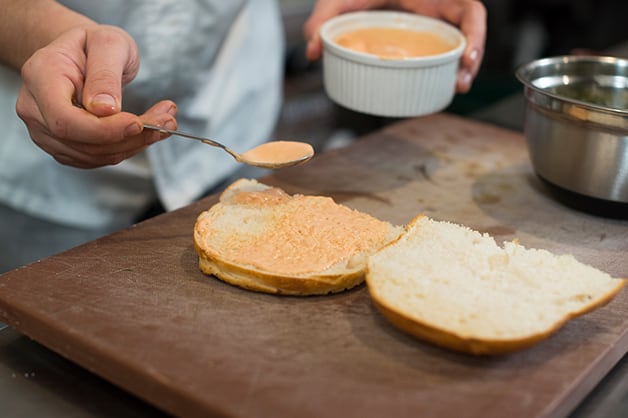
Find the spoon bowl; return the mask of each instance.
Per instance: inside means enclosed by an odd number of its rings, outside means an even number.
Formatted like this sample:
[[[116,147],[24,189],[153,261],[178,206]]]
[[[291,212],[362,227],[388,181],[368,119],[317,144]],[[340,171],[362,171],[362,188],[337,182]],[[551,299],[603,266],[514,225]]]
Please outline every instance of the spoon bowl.
[[[271,169],[277,169],[297,165],[306,162],[312,158],[314,154],[314,149],[310,144],[296,141],[272,141],[264,143],[252,149],[242,153],[238,153],[225,145],[208,138],[201,137],[176,130],[170,130],[154,125],[144,124],[144,128],[154,130],[163,133],[196,140],[211,146],[223,149],[237,161],[255,167]]]

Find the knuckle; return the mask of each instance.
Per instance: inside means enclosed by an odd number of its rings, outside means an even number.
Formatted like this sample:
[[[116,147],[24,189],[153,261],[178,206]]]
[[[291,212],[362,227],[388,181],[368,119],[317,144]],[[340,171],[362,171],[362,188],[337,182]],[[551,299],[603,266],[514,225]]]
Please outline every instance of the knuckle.
[[[49,132],[52,137],[62,140],[68,139],[68,137],[70,122],[64,116],[58,116],[48,120],[47,128]]]
[[[27,83],[31,82],[33,77],[37,76],[37,69],[40,58],[45,52],[42,48],[32,54],[26,61],[22,66],[20,72],[21,77],[24,82]]]
[[[92,36],[98,39],[99,44],[103,44],[109,46],[117,45],[124,42],[128,42],[126,34],[123,30],[114,26],[108,25],[99,25],[92,30]]]
[[[20,93],[16,101],[15,108],[18,117],[28,124],[29,121],[32,120],[32,117],[30,109],[26,102],[27,102],[23,94]]]

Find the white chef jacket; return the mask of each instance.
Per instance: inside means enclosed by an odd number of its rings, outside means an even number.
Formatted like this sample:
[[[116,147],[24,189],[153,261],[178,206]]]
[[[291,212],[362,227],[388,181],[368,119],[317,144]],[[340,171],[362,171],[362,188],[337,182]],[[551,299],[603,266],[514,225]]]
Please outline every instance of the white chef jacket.
[[[179,129],[216,139],[237,150],[245,150],[269,139],[280,109],[282,79],[283,35],[278,5],[271,0],[61,0],[63,4],[88,16],[97,22],[121,26],[134,37],[140,50],[141,62],[138,77],[123,90],[123,109],[140,115],[158,100],[171,99],[177,102]],[[0,203],[44,219],[77,227],[113,230],[128,225],[157,197],[168,211],[188,204],[234,171],[237,163],[226,153],[198,142],[175,137],[153,144],[144,152],[115,166],[86,170],[61,165],[32,142],[24,125],[15,112],[15,103],[21,82],[18,73],[0,65],[0,186]]]

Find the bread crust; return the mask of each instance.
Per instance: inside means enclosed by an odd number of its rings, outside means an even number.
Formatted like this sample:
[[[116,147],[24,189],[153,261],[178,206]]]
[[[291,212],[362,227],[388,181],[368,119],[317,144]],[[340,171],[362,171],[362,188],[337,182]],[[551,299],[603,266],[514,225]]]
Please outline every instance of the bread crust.
[[[199,258],[199,268],[204,274],[212,275],[225,282],[245,289],[260,292],[281,295],[301,296],[330,294],[344,291],[364,283],[364,269],[359,269],[336,275],[311,275],[304,278],[264,273],[253,268],[241,266],[223,261],[207,255],[198,244],[195,236],[195,248]]]
[[[579,311],[564,317],[549,328],[541,332],[517,339],[482,339],[462,336],[448,330],[436,327],[425,322],[408,316],[384,300],[369,287],[372,302],[378,311],[394,326],[400,330],[419,339],[444,348],[467,354],[478,355],[500,355],[528,348],[549,337],[570,320],[607,304],[620,292],[626,283],[626,278],[601,299],[589,304]]]

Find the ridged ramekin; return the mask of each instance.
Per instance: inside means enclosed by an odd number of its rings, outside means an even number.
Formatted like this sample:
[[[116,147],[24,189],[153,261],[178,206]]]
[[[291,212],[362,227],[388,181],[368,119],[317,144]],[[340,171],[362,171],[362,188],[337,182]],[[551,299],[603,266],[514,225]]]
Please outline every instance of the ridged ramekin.
[[[419,15],[393,11],[362,11],[343,14],[329,20],[321,27],[320,34],[323,45],[323,78],[325,91],[332,100],[340,105],[357,112],[388,117],[407,117],[424,115],[437,112],[447,107],[453,99],[455,93],[456,77],[460,57],[466,46],[465,38],[457,28],[443,21]],[[346,32],[367,27],[390,27],[435,33],[456,46],[443,54],[399,59],[382,58],[375,55],[360,52],[340,46],[334,41],[338,36]]]

